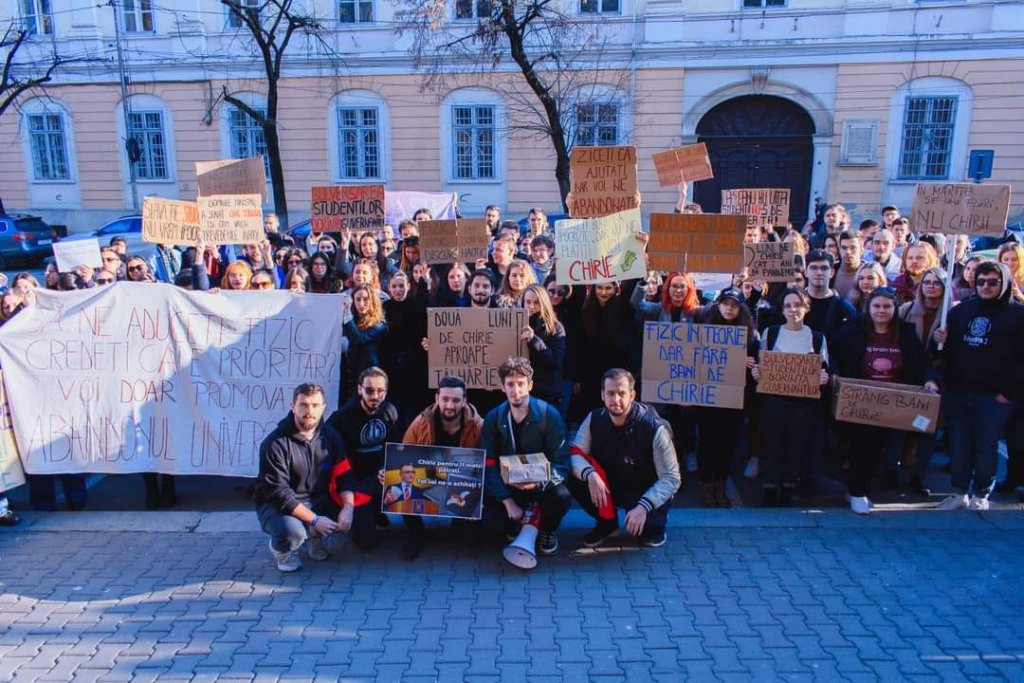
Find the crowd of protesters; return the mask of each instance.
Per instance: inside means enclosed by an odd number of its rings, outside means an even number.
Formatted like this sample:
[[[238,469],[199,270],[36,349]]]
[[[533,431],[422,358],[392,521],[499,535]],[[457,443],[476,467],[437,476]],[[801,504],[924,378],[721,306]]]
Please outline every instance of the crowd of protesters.
[[[798,266],[790,282],[767,284],[738,273],[720,292],[700,292],[692,273],[650,271],[645,279],[574,287],[557,281],[555,229],[541,208],[531,209],[525,230],[489,206],[485,215],[492,240],[488,258],[469,264],[427,264],[421,260],[417,221],[431,218],[427,211],[379,231],[326,234],[295,240],[268,214],[265,242],[237,249],[205,244],[183,250],[160,246],[149,259],[127,254],[122,239],[102,248],[103,268],[61,273],[48,266],[42,284],[26,273],[15,277],[1,300],[0,320],[5,321],[31,302],[34,287],[63,290],[105,286],[116,281],[165,282],[195,290],[285,289],[308,296],[339,292],[344,316],[339,409],[325,420],[323,388],[310,384],[297,387],[291,412],[264,443],[255,497],[278,567],[287,572],[301,567],[298,550],[308,538],[308,556],[325,558],[324,537],[345,530],[362,550],[373,551],[389,521],[381,512],[383,444],[399,441],[482,447],[488,452],[485,515],[478,527],[500,537],[521,524],[536,525],[541,555],[558,551],[557,526],[574,498],[597,522],[584,544],[595,547],[620,531],[616,508],[626,509],[625,530],[650,547],[664,544],[668,509],[685,473],[696,477],[701,505],[727,508],[737,500],[728,480],[736,473],[761,483],[763,506],[787,506],[817,485],[827,469],[846,472],[848,505],[854,513],[869,514],[873,487],[930,496],[930,462],[939,442],[949,451],[952,486],[936,507],[986,509],[996,486],[1001,439],[1010,455],[1002,491],[1015,492],[1024,482],[1024,357],[1017,348],[1024,334],[1024,247],[1012,240],[999,245],[995,259],[972,254],[968,238],[918,233],[897,207],[885,207],[879,217],[854,225],[838,203],[804,226],[747,231],[747,240],[792,242]],[[644,321],[738,325],[748,328],[747,387],[743,409],[644,404],[638,400]],[[522,307],[529,317],[520,334],[528,353],[501,366],[502,391],[469,390],[456,378],[443,378],[435,393],[427,389],[426,311],[428,307]],[[830,387],[836,376],[914,385],[942,395],[942,427],[933,435],[835,422],[829,415]],[[821,354],[821,400],[757,394],[760,351]],[[545,486],[517,488],[504,485],[494,468],[497,455],[543,451],[552,463],[552,480]],[[81,475],[29,477],[31,505],[53,510],[58,479],[71,509],[86,505],[86,488]],[[174,478],[144,474],[147,508],[175,505]],[[406,556],[418,556],[426,536],[421,520],[406,516]],[[680,204],[680,212],[700,212],[699,206]],[[4,506],[0,522],[17,518]]]

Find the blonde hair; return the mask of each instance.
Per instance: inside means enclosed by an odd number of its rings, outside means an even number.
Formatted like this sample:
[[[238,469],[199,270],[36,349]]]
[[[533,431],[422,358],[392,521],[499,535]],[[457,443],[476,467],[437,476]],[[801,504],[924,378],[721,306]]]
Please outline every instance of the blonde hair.
[[[359,284],[351,289],[351,296],[353,303],[353,317],[358,329],[365,330],[374,327],[379,324],[385,322],[385,316],[380,297],[377,292],[376,288],[371,285],[365,284]],[[355,313],[354,302],[356,295],[361,291],[366,291],[369,297],[369,308],[365,315],[360,316]]]
[[[533,269],[527,261],[520,259],[513,259],[507,268],[502,282],[502,286],[497,298],[499,306],[509,307],[517,305],[521,303],[523,293],[525,293],[526,288],[533,284],[537,284],[536,274]],[[522,291],[517,294],[511,287],[510,282],[510,276],[515,268],[522,270],[526,286]]]
[[[532,293],[537,297],[540,309],[539,316],[545,334],[550,335],[556,334],[560,323],[554,310],[549,296],[545,288],[538,283],[533,283],[526,288],[524,292],[524,300],[526,293]]]

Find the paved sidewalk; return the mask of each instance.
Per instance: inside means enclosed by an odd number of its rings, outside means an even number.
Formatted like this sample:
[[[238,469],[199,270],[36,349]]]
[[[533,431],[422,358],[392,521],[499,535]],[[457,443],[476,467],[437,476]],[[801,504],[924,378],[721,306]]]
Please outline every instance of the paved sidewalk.
[[[642,550],[625,541],[597,551],[576,550],[589,524],[578,510],[569,514],[558,557],[544,558],[531,574],[505,566],[496,548],[470,548],[436,526],[427,552],[412,564],[399,559],[401,531],[396,529],[379,552],[369,555],[345,548],[325,564],[311,562],[298,574],[282,575],[274,569],[252,512],[202,512],[26,514],[24,526],[0,532],[0,680],[182,680],[523,681],[842,680],[859,681],[1024,680],[1024,517],[1017,512],[905,512],[858,518],[844,510],[674,511],[667,547]]]

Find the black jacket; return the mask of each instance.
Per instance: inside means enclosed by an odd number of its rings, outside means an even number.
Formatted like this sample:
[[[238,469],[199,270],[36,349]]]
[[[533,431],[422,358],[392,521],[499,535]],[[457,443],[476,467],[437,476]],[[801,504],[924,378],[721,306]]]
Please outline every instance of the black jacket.
[[[336,430],[321,421],[312,438],[307,442],[299,436],[295,426],[293,414],[289,413],[265,439],[260,446],[259,473],[254,496],[257,505],[272,504],[283,514],[288,515],[300,504],[305,504],[327,494],[330,472],[335,463],[345,460],[345,450],[342,438]],[[342,485],[348,484],[347,479]]]
[[[835,335],[829,350],[833,369],[842,377],[861,378],[861,366],[866,352],[868,332],[863,319],[858,319],[846,324]],[[914,326],[910,323],[897,319],[899,326],[899,343],[902,360],[902,368],[899,379],[900,383],[918,385],[930,380],[938,382],[939,376],[929,363],[923,346],[916,333]]]
[[[402,433],[398,428],[398,412],[394,405],[388,401],[383,401],[373,413],[367,414],[362,407],[359,395],[355,393],[345,404],[328,418],[327,424],[339,432],[349,448],[349,458],[356,482],[371,477],[376,479],[379,470],[384,467],[384,451],[386,442],[402,442]]]

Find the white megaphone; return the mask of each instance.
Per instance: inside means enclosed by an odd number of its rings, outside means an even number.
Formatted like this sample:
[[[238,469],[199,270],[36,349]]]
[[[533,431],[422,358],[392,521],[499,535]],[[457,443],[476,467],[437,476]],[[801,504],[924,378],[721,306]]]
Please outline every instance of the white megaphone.
[[[537,558],[535,550],[538,533],[538,528],[532,524],[523,524],[521,529],[515,540],[503,549],[503,556],[509,563],[518,568],[526,570],[535,568],[537,564]]]

